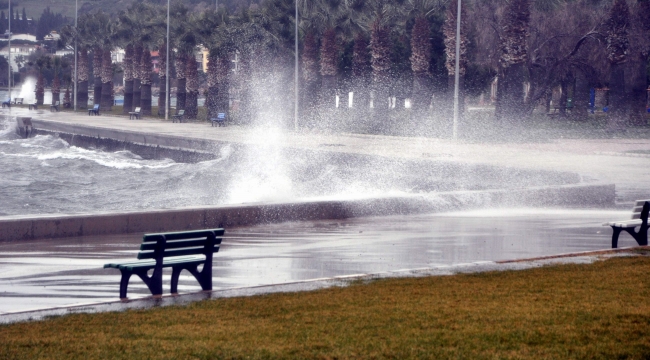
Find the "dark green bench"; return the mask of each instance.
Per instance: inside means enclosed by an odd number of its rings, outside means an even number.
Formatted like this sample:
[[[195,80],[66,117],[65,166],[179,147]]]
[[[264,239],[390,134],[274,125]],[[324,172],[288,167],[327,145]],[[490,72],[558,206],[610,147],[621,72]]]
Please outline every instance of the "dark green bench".
[[[618,244],[618,239],[621,232],[624,231],[628,232],[637,242],[641,246],[648,246],[648,232],[649,228],[648,223],[648,219],[650,212],[650,200],[637,200],[633,208],[631,219],[604,223],[603,226],[611,226],[613,230],[612,241],[612,248],[617,248]],[[636,227],[640,230],[635,231]]]
[[[122,275],[120,286],[120,299],[126,299],[129,278],[134,274],[140,277],[154,296],[162,296],[162,268],[172,267],[171,288],[171,293],[176,295],[179,276],[182,270],[187,270],[197,279],[203,290],[212,290],[212,265],[213,253],[218,252],[225,229],[210,229],[195,231],[149,234],[145,234],[136,261],[104,264],[104,268],[115,268],[120,270]],[[203,263],[203,268],[200,272],[197,267]],[[150,277],[147,272],[153,268],[153,272]]]

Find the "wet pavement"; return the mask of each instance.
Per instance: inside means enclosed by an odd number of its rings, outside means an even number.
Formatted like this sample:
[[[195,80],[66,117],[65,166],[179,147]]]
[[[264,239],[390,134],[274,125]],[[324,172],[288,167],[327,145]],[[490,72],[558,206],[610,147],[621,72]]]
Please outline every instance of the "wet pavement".
[[[423,215],[356,218],[340,221],[329,220],[275,224],[251,227],[227,229],[220,252],[215,255],[213,284],[215,290],[250,288],[263,285],[284,284],[307,280],[445,266],[479,262],[511,260],[610,248],[611,229],[601,226],[602,222],[628,218],[629,211],[542,209],[493,209]],[[104,263],[134,259],[141,240],[141,234],[120,235],[0,243],[0,315],[31,310],[118,300],[119,270],[101,268]],[[184,272],[179,283],[179,293],[197,292],[200,288],[193,278]],[[129,287],[129,298],[148,297],[147,288],[134,276]],[[620,247],[637,245],[630,237],[621,235]],[[165,274],[164,292],[169,292],[169,270]]]

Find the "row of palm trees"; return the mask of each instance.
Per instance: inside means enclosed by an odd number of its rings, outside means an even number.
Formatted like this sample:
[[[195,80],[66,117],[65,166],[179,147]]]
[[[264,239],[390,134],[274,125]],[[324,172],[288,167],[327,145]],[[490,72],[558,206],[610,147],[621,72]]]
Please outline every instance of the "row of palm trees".
[[[151,50],[160,52],[159,74],[162,85],[166,79],[166,47],[173,49],[172,72],[175,76],[177,109],[184,109],[187,116],[196,118],[199,81],[194,54],[197,45],[209,48],[206,103],[209,118],[228,107],[231,59],[235,51],[240,57],[238,77],[242,117],[250,117],[255,110],[254,79],[274,73],[285,89],[292,89],[294,0],[267,0],[260,5],[231,13],[225,8],[194,13],[178,1],[171,6],[171,44],[166,44],[166,8],[146,2],[137,2],[115,17],[101,12],[80,16],[77,30],[69,27],[63,32],[70,43],[76,38],[79,43],[78,99],[82,105],[88,102],[89,54],[92,53],[95,101],[105,109],[112,107],[112,68],[110,51],[118,46],[125,49],[124,69],[125,87],[124,113],[139,106],[144,114],[151,114]],[[356,111],[365,112],[372,107],[372,117],[381,120],[392,106],[388,99],[398,96],[410,97],[414,116],[428,116],[434,92],[438,91],[438,109],[444,114],[450,110],[449,83],[454,79],[456,0],[296,0],[300,11],[300,56],[301,118],[316,119],[331,116],[334,96],[344,90],[353,92]],[[588,68],[588,62],[581,57],[579,49],[592,38],[607,43],[612,73],[610,83],[613,98],[621,104],[626,100],[620,96],[621,65],[625,63],[629,11],[625,0],[614,0],[599,27],[578,36],[573,51],[552,57],[542,46],[530,50],[531,11],[545,7],[550,19],[567,4],[583,1],[541,0],[487,0],[480,2],[463,1],[462,19],[471,19],[463,21],[461,33],[460,70],[461,88],[484,87],[492,78],[484,75],[478,82],[475,74],[497,74],[499,82],[496,112],[498,117],[524,117],[532,111],[533,104],[566,78],[565,73],[573,68]],[[167,94],[161,85],[158,115],[163,115]],[[488,61],[478,56],[490,52],[481,48],[496,48],[496,54]],[[286,107],[291,108],[293,95],[277,99]],[[523,82],[530,82],[531,95],[524,99]],[[492,44],[483,32],[494,32]],[[569,36],[548,35],[549,39],[564,39]]]

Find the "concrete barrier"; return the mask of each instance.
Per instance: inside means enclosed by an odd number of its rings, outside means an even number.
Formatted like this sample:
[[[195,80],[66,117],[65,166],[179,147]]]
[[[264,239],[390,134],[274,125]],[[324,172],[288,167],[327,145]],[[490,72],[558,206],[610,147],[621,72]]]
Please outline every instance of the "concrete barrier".
[[[522,206],[543,207],[563,206],[586,207],[614,207],[615,189],[611,184],[592,185],[564,185],[512,190],[469,191],[433,193],[421,195],[352,200],[259,204],[247,204],[235,206],[217,206],[117,213],[22,217],[0,217],[0,241],[13,241],[83,236],[160,232],[218,227],[232,227],[291,221],[300,221],[349,218],[353,217],[404,214],[430,213],[477,208]]]

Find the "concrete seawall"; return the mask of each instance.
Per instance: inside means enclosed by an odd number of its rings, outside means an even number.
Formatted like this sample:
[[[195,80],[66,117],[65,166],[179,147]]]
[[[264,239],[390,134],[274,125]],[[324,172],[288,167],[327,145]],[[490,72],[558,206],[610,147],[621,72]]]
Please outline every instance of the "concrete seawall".
[[[426,196],[391,197],[360,200],[321,201],[202,207],[116,213],[35,216],[31,217],[16,216],[0,218],[0,241],[13,241],[83,236],[189,230],[216,227],[231,227],[290,221],[337,219],[365,216],[428,213],[487,207],[556,207],[612,207],[615,201],[615,187],[610,184],[572,185],[541,187],[516,190],[495,190],[434,193]]]

